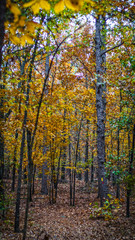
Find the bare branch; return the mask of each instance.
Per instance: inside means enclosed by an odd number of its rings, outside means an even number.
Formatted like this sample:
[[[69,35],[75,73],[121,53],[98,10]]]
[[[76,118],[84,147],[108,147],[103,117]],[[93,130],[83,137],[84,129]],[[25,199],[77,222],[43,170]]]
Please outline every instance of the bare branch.
[[[112,50],[114,50],[114,49],[119,47],[125,43],[123,42],[119,43],[121,44],[116,45],[113,47],[102,52],[101,55],[101,56],[106,53]]]

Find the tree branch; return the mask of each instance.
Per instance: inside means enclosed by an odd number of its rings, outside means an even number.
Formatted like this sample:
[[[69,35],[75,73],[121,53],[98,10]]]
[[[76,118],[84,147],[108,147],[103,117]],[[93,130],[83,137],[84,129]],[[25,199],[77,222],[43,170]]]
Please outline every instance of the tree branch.
[[[101,56],[106,53],[118,47],[119,47],[125,43],[123,42],[121,42],[121,43],[111,48],[106,50],[101,53]]]

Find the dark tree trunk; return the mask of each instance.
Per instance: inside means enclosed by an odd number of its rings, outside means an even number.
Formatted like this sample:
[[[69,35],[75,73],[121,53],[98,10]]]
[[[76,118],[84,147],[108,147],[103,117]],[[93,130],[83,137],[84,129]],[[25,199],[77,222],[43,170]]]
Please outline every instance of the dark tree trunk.
[[[43,194],[48,195],[48,190],[47,181],[47,177],[46,173],[47,169],[47,162],[45,161],[42,167],[42,177],[41,192]]]
[[[29,191],[30,191],[28,195],[29,197],[29,201],[32,201],[32,180],[33,166],[32,155],[31,140],[31,132],[28,128],[27,130],[27,141],[28,157],[28,185],[29,185],[28,187]]]
[[[133,164],[134,156],[135,140],[135,125],[134,123],[133,134],[132,148],[130,151],[130,139],[128,136],[129,151],[129,175],[132,179],[132,172]],[[130,217],[130,201],[131,189],[132,191],[131,186],[131,184],[129,183],[127,187],[127,201],[126,212],[126,216],[129,217]]]
[[[42,178],[41,189],[41,193],[47,195],[48,195],[48,190],[47,177],[46,173],[47,169],[47,161],[45,161],[42,168]],[[49,70],[49,55],[46,56],[45,67],[45,75],[46,77]],[[46,143],[45,138],[44,136],[43,150],[43,154],[44,156],[47,150],[47,147],[45,145]],[[51,45],[50,44],[50,40],[49,35],[51,33],[48,33],[47,38],[47,46]],[[45,89],[44,94],[46,95],[48,94],[48,90]]]
[[[79,171],[77,178],[78,176],[78,180],[82,180],[82,171]],[[81,160],[80,147],[79,149],[79,154],[78,152],[79,157],[78,155],[79,161],[81,164]],[[80,167],[82,166],[77,166]]]
[[[113,132],[112,131],[114,130],[111,130],[111,153],[113,156]],[[114,173],[111,173],[112,179],[112,186],[114,187],[116,183],[115,177]]]
[[[85,183],[88,183],[88,170],[89,166],[88,161],[88,154],[89,140],[88,133],[89,135],[89,121],[87,118],[86,124],[87,128],[86,133],[86,138],[85,153]]]
[[[32,189],[32,194],[36,193],[35,192],[35,177],[36,169],[36,165],[34,165],[33,174],[33,179],[32,184],[33,182]]]
[[[25,240],[26,236],[27,228],[28,212],[29,210],[29,202],[32,201],[31,189],[32,177],[33,166],[32,155],[31,140],[31,131],[27,129],[27,144],[28,160],[28,176],[27,191],[27,197],[25,211],[24,227],[23,232],[23,240]]]
[[[130,200],[131,188],[129,184],[127,184],[127,195],[126,210],[126,217],[129,217],[130,215]],[[129,157],[129,172],[131,172],[132,173],[130,164],[131,160],[131,158],[130,160],[131,156],[130,141],[130,134],[128,134],[128,143]]]
[[[14,191],[15,189],[15,179],[16,165],[16,155],[17,145],[15,145],[14,154],[13,164],[12,177],[12,182],[11,191]],[[18,136],[18,132],[16,129],[15,137],[15,141],[17,141]]]
[[[78,158],[78,153],[80,140],[80,136],[82,125],[83,119],[83,115],[82,118],[81,118],[79,127],[77,137],[77,141],[75,155],[75,162],[74,167],[75,169],[73,171],[73,189],[72,187],[73,193],[72,194],[73,198],[72,205],[75,206],[75,195],[76,181],[76,169]]]
[[[26,167],[24,167],[23,172],[23,178],[24,184],[27,184],[27,171]]]
[[[72,162],[71,159],[71,137],[69,133],[69,146],[68,151],[69,149],[69,178],[70,192],[70,206],[72,206],[72,176],[71,163]]]
[[[92,156],[91,169],[91,184],[94,180],[94,158],[93,145],[92,148]],[[93,143],[92,142],[92,144],[93,144]]]
[[[20,231],[19,227],[20,217],[20,202],[21,188],[22,172],[23,155],[24,151],[25,141],[25,129],[27,117],[27,110],[25,110],[23,125],[23,130],[21,143],[20,156],[19,170],[18,177],[17,193],[16,201],[16,205],[15,218],[15,223],[14,230],[15,232],[19,232]]]
[[[117,183],[116,194],[116,198],[120,199],[120,190],[119,175],[119,169],[120,159],[119,161],[120,155],[119,157],[120,153],[119,155],[120,149],[120,141],[119,136],[120,132],[119,127],[118,125],[117,139],[117,171],[118,169],[117,177]]]
[[[92,140],[91,153],[92,162],[91,163],[91,183],[93,183],[94,179],[94,149],[95,143],[94,145],[95,139],[95,131],[93,127],[93,135]]]
[[[32,75],[32,71],[35,58],[36,54],[37,45],[39,37],[39,32],[37,33],[37,37],[36,39],[34,48],[32,58],[30,64],[30,68],[27,83],[26,101],[25,104],[26,104],[26,108],[24,113],[23,130],[22,135],[22,139],[20,153],[20,159],[19,168],[18,181],[17,192],[16,203],[15,220],[15,224],[14,228],[15,232],[19,232],[20,231],[19,227],[20,209],[20,197],[21,191],[22,173],[22,169],[23,157],[25,142],[26,125],[27,121],[27,109],[29,105],[29,100],[30,88],[30,84]],[[28,153],[30,154],[32,153],[32,143],[30,147],[31,149],[31,151]]]
[[[6,6],[6,0],[1,0],[0,7],[0,96],[1,94],[0,102],[0,201],[2,208],[4,205],[4,185],[3,181],[4,171],[4,131],[3,133],[4,129],[4,85],[2,83],[2,49],[4,40],[5,30],[4,24],[5,20]],[[3,212],[3,217],[4,215],[4,210]]]
[[[120,199],[120,181],[119,177],[120,178],[119,174],[120,168],[120,136],[119,138],[120,132],[120,125],[119,127],[120,123],[120,119],[122,118],[119,118],[118,126],[117,139],[117,171],[118,169],[117,178],[117,185],[116,194],[116,198]],[[122,100],[122,93],[120,88],[120,114],[122,110],[122,104],[121,106]]]
[[[96,19],[96,34],[95,38],[96,48],[96,72],[97,76],[96,93],[96,100],[97,120],[97,148],[98,168],[99,179],[100,193],[100,201],[102,207],[103,205],[103,200],[108,197],[107,196],[108,190],[107,184],[107,180],[105,174],[105,165],[104,167],[105,159],[105,130],[106,110],[105,89],[106,89],[105,82],[103,79],[105,72],[105,54],[102,54],[102,49],[104,49],[104,45],[105,43],[103,33],[104,28],[105,24],[105,19],[103,19],[101,15],[98,15]]]
[[[63,127],[63,133],[64,137],[63,142],[63,149],[62,160],[61,175],[61,180],[64,181],[66,177],[65,174],[66,159],[66,145],[65,147],[66,142],[65,137],[66,137],[65,132],[65,125],[66,115],[66,111],[64,108],[64,112]]]
[[[60,170],[60,164],[61,154],[61,150],[60,148],[60,153],[58,161],[57,173],[55,187],[55,199],[57,199],[57,193],[59,180]]]

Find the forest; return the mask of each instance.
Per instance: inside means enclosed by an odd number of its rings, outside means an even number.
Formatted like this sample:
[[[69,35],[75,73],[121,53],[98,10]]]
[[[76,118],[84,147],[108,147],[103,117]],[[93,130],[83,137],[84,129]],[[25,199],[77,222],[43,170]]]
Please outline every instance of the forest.
[[[135,105],[135,31],[135,9],[134,0],[0,0],[0,7],[0,240],[50,240],[70,240],[74,239],[79,240],[131,240],[135,239]]]

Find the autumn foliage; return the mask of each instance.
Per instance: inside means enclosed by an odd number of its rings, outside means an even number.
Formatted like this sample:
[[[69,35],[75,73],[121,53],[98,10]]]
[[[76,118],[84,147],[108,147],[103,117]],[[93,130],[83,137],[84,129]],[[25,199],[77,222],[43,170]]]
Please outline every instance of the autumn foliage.
[[[36,204],[35,197],[41,189],[41,194],[48,196],[47,200],[51,204],[56,204],[60,201],[59,189],[66,189],[65,195],[70,206],[78,205],[78,191],[82,189],[91,194],[95,193],[99,197],[100,201],[90,204],[89,220],[102,219],[110,221],[116,219],[120,208],[126,203],[124,214],[128,217],[132,214],[130,202],[134,200],[135,188],[135,174],[134,151],[135,138],[134,79],[135,62],[134,57],[134,39],[133,26],[134,12],[133,1],[125,1],[123,5],[120,1],[68,0],[52,1],[40,0],[24,1],[13,1],[7,0],[5,7],[5,16],[3,16],[3,26],[4,39],[0,34],[1,44],[1,61],[0,76],[1,80],[0,91],[1,100],[0,111],[1,116],[0,139],[1,146],[0,159],[1,163],[0,182],[1,193],[0,206],[2,222],[9,217],[7,208],[11,207],[10,196],[14,203],[14,232],[20,232],[20,220],[21,202],[23,202],[23,214],[24,220],[23,227],[23,240],[26,238],[29,209],[32,201]],[[26,203],[20,199],[25,186]],[[6,187],[9,182],[10,188]],[[67,196],[67,188],[69,193]]]

